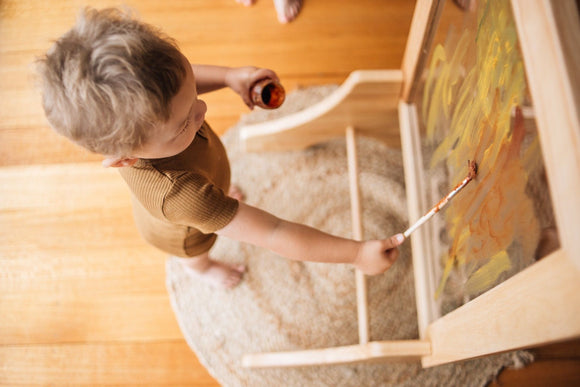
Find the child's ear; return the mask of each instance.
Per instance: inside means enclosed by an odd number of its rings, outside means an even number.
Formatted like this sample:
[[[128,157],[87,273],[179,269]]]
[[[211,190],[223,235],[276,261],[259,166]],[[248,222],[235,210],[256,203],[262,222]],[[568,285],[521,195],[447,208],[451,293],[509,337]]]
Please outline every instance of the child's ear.
[[[129,167],[135,164],[138,160],[138,158],[124,157],[111,157],[104,159],[102,162],[103,167],[113,167],[117,168],[124,167]]]

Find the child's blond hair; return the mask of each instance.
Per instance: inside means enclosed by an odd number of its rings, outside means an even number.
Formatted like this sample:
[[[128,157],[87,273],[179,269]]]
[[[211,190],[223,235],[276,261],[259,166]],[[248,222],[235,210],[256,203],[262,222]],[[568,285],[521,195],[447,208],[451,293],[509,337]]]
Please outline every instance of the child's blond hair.
[[[186,64],[174,41],[156,29],[132,18],[125,12],[114,9],[83,9],[74,27],[59,39],[38,63],[45,113],[53,128],[76,143],[94,152],[110,156],[128,156],[146,141],[152,129],[160,123],[168,120],[170,115],[170,101],[177,94],[186,75]]]

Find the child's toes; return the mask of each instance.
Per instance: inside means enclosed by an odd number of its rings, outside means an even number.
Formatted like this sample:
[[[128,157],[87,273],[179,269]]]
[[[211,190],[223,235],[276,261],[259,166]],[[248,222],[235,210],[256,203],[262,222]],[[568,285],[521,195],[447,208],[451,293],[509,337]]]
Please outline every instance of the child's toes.
[[[236,2],[244,5],[245,6],[249,6],[253,5],[253,4],[255,0],[236,0]]]
[[[239,187],[236,185],[232,185],[229,190],[228,195],[233,198],[239,201],[243,201],[245,197],[244,198],[244,194],[240,187]]]
[[[225,279],[224,286],[225,288],[230,289],[236,286],[241,282],[243,275],[243,273],[236,271],[232,271],[229,276]]]

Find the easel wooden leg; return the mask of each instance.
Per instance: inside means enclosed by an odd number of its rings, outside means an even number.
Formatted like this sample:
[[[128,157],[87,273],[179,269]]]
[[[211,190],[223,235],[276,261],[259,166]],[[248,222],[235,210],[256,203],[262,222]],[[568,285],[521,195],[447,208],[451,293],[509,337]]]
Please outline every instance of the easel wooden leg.
[[[346,137],[347,153],[349,176],[353,238],[359,241],[363,240],[363,231],[361,214],[360,191],[358,177],[358,163],[357,156],[355,132],[354,128],[349,126],[346,130]],[[369,327],[368,306],[366,277],[361,271],[357,269],[355,274],[356,278],[357,304],[359,335],[359,344],[365,344],[369,342]]]
[[[419,125],[415,106],[400,102],[399,107],[399,122],[401,130],[401,141],[403,156],[408,211],[410,225],[419,219],[429,207],[426,201],[425,193],[427,189],[423,169],[423,164],[420,141]],[[437,260],[433,255],[432,242],[434,233],[433,224],[428,224],[417,230],[411,237],[413,265],[419,334],[423,340],[426,336],[426,331],[429,324],[439,318],[439,309],[434,296],[438,281],[438,273],[436,265]]]

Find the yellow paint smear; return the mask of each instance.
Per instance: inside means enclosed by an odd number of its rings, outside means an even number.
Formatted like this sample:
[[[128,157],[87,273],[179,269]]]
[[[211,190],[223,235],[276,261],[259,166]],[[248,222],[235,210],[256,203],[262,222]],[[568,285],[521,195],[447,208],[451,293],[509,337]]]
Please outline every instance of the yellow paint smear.
[[[431,167],[443,162],[453,178],[449,185],[453,187],[467,175],[467,160],[474,160],[479,164],[478,177],[457,196],[444,214],[451,243],[445,259],[444,271],[436,296],[441,293],[453,268],[470,263],[469,268],[474,268],[467,282],[466,291],[481,291],[492,285],[499,275],[510,268],[508,250],[515,243],[521,247],[518,251],[526,256],[533,254],[539,238],[539,225],[534,213],[533,203],[525,193],[528,176],[528,168],[538,165],[539,152],[535,140],[524,153],[522,147],[525,131],[521,110],[515,108],[523,104],[526,88],[524,68],[517,46],[517,34],[512,20],[509,1],[479,1],[476,32],[465,28],[453,50],[440,44],[434,48],[424,88],[422,111],[428,141],[437,145],[431,160]],[[479,266],[471,263],[481,261]],[[514,108],[516,113],[512,123]]]
[[[465,284],[465,289],[468,294],[476,294],[485,290],[494,285],[499,277],[505,272],[511,269],[511,262],[506,251],[501,251],[490,258],[488,263],[482,266],[474,272]]]

